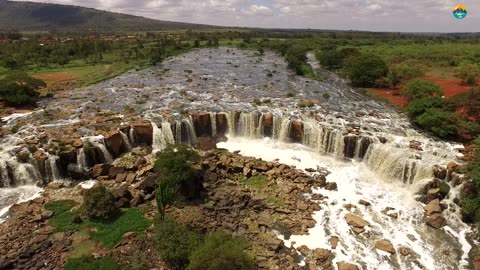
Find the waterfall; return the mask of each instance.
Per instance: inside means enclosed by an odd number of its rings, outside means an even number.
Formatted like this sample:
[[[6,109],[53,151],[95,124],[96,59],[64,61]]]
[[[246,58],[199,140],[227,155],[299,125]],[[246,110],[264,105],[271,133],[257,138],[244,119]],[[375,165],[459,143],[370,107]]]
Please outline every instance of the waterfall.
[[[164,135],[162,131],[158,126],[157,124],[152,122],[153,132],[153,140],[152,147],[154,152],[157,152],[162,150],[166,148],[167,146],[166,139],[165,141]]]
[[[279,135],[278,134],[279,138],[278,139],[283,142],[286,142],[288,138],[290,132],[291,124],[291,120],[287,118],[284,118],[281,123]]]
[[[132,146],[136,144],[136,134],[134,129],[132,127],[129,131],[129,139],[131,143]]]
[[[182,119],[181,121],[176,121],[174,127],[175,125],[175,140],[177,144],[183,144],[194,145],[197,143],[197,139],[195,131],[191,117],[190,117],[186,119]]]
[[[77,167],[80,169],[87,170],[88,166],[86,157],[85,152],[83,148],[80,148],[77,153]]]
[[[127,135],[123,132],[120,129],[119,132],[122,138],[124,144],[127,149],[128,153],[129,152],[132,150],[132,147],[129,140]]]
[[[231,137],[235,137],[236,133],[235,116],[235,112],[233,111],[228,111],[230,112],[226,113],[226,116],[228,124],[228,135]]]
[[[101,136],[91,137],[87,137],[86,140],[90,143],[102,153],[103,158],[106,163],[111,164],[113,163],[113,158],[106,147],[104,140],[104,137],[100,135]]]
[[[263,118],[263,117],[263,114],[259,116],[257,132],[256,133],[256,137],[259,138],[263,138],[264,136]]]
[[[189,116],[185,121],[185,122],[187,126],[189,140],[189,144],[192,145],[198,144],[197,143],[197,139],[195,129],[193,125],[193,121],[191,116]]]
[[[390,146],[382,144],[371,144],[366,153],[364,159],[365,164],[371,169],[377,173],[386,177],[400,179],[405,183],[413,183],[423,179],[433,177],[433,172],[432,167],[411,157],[411,149],[394,148]]]
[[[161,127],[164,138],[167,144],[175,144],[175,141],[172,130],[171,131],[171,126],[169,122],[162,122],[162,123]]]
[[[52,181],[56,181],[60,179],[60,175],[57,164],[58,158],[59,160],[58,156],[50,155],[49,156],[46,165],[46,171],[49,179],[47,180]]]
[[[281,117],[274,115],[273,118],[272,136],[273,139],[279,140],[280,138],[280,133],[282,125],[282,121],[283,122]]]
[[[216,117],[216,113],[210,113],[211,126],[212,132],[211,136],[214,137],[218,136],[217,135],[217,126]]]

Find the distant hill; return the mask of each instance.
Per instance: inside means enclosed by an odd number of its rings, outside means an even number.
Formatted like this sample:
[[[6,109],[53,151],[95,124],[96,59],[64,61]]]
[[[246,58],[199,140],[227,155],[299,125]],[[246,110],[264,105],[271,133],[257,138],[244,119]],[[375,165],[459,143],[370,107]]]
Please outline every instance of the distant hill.
[[[155,20],[142,17],[98,10],[94,9],[75,6],[54,4],[0,0],[0,31],[8,31],[12,30],[27,31],[49,31],[53,30],[62,31],[95,31],[99,32],[118,31],[151,31],[173,29],[185,29],[212,28],[213,26]]]

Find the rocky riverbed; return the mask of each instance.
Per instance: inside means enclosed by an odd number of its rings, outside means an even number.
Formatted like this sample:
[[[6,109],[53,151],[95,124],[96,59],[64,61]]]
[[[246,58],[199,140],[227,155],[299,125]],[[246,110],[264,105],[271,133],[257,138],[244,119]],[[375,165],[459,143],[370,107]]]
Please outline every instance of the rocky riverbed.
[[[470,184],[461,174],[468,154],[463,146],[436,140],[413,129],[403,115],[360,94],[332,73],[321,71],[324,81],[315,81],[293,75],[282,58],[269,52],[261,55],[253,51],[222,48],[197,50],[168,60],[158,66],[139,71],[132,71],[113,79],[88,87],[64,92],[41,104],[42,108],[24,115],[14,115],[3,119],[0,146],[0,209],[3,217],[12,216],[3,226],[18,226],[25,206],[6,212],[17,196],[25,198],[36,194],[40,190],[34,186],[48,187],[43,196],[48,199],[51,193],[81,200],[77,189],[53,189],[51,182],[93,180],[106,183],[113,189],[124,188],[116,194],[131,194],[117,199],[122,206],[144,206],[152,210],[152,154],[175,142],[194,145],[203,150],[214,148],[217,143],[227,141],[226,148],[267,160],[262,162],[222,152],[205,152],[202,164],[198,164],[204,172],[204,185],[213,204],[195,208],[204,218],[198,225],[206,230],[220,227],[253,240],[258,238],[272,240],[252,243],[252,250],[259,251],[256,264],[266,269],[295,269],[299,266],[350,269],[466,269],[472,267],[470,229],[459,220],[458,194]],[[293,152],[279,165],[271,155],[277,146],[257,144],[265,138],[288,146]],[[259,191],[244,185],[243,177],[254,177],[259,174],[268,178],[266,186]],[[47,225],[46,217],[38,221],[27,219],[24,226]],[[396,229],[388,228],[398,228],[402,241],[391,239]],[[443,245],[453,248],[447,254],[435,247]],[[308,149],[315,157],[299,158]],[[37,201],[36,214],[41,215],[41,203]],[[248,139],[244,144],[235,144],[238,138]],[[287,229],[293,240],[280,233]],[[248,153],[252,146],[262,151]],[[5,253],[8,264],[13,253]],[[290,169],[289,165],[298,166],[302,171]]]

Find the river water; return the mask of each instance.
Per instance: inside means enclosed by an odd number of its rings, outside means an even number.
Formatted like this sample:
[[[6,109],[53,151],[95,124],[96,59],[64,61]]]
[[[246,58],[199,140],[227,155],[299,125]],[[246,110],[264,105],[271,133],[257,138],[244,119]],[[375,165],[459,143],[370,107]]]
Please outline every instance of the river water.
[[[331,236],[339,237],[339,245],[333,252],[335,256],[334,262],[346,261],[361,265],[366,269],[469,269],[468,256],[471,246],[468,242],[466,234],[470,232],[470,228],[457,220],[450,220],[448,227],[443,230],[432,229],[425,224],[423,205],[415,200],[416,186],[402,183],[397,180],[379,177],[364,162],[338,160],[331,156],[320,154],[300,144],[288,144],[268,139],[260,139],[230,138],[227,143],[218,143],[218,147],[233,151],[240,150],[240,154],[260,158],[267,161],[278,159],[282,163],[295,166],[299,169],[322,167],[327,169],[332,173],[327,176],[327,181],[337,183],[339,191],[313,190],[311,194],[304,194],[308,197],[317,193],[329,198],[319,203],[322,209],[313,215],[318,224],[309,231],[309,235],[293,236],[285,242],[287,246],[299,247],[305,245],[311,249],[318,248],[332,249],[328,241]],[[351,203],[358,207],[352,211],[370,223],[369,238],[357,235],[349,227],[344,219],[345,214],[352,212],[344,206]],[[375,242],[383,239],[390,240],[395,248],[406,247],[412,250],[414,255],[406,257],[397,253],[391,256],[387,253],[373,249]],[[394,219],[382,213],[388,207],[393,208],[388,213],[398,213],[398,219]],[[365,200],[372,204],[369,208],[359,204],[359,200]]]
[[[20,162],[16,156],[20,152],[29,152],[23,141],[28,139],[51,138],[40,144],[46,147],[60,140],[51,134],[69,137],[73,129],[85,145],[78,149],[72,166],[80,170],[88,170],[91,163],[86,154],[93,146],[103,162],[112,163],[114,158],[107,148],[104,137],[95,132],[104,122],[96,123],[97,117],[109,118],[120,127],[138,116],[153,122],[153,148],[155,152],[174,142],[194,144],[197,140],[196,124],[186,112],[194,113],[200,111],[209,114],[209,135],[214,136],[220,129],[229,130],[229,141],[218,146],[232,150],[242,150],[242,154],[254,156],[269,160],[280,158],[281,162],[303,168],[326,167],[331,173],[327,179],[338,184],[339,191],[311,190],[329,197],[321,203],[322,210],[316,213],[317,226],[311,230],[309,236],[294,236],[285,243],[297,247],[304,244],[311,248],[328,247],[329,236],[338,236],[341,242],[335,253],[335,261],[355,262],[364,269],[468,269],[467,257],[472,245],[468,240],[469,227],[459,221],[459,209],[453,202],[462,186],[454,186],[445,202],[449,207],[444,213],[449,223],[448,227],[438,230],[426,227],[422,204],[415,199],[418,189],[433,178],[432,167],[437,166],[444,167],[451,161],[460,162],[457,158],[461,146],[431,138],[414,129],[403,114],[360,94],[333,73],[319,71],[324,81],[314,81],[293,75],[281,57],[269,52],[262,55],[252,51],[227,48],[197,50],[168,60],[160,65],[139,71],[132,71],[107,81],[87,87],[58,93],[53,99],[40,102],[41,109],[25,115],[13,115],[4,119],[3,128],[10,130],[17,126],[18,131],[0,138],[0,217],[4,217],[10,205],[36,195],[42,190],[35,185],[63,179],[62,172],[59,168],[59,158],[44,148],[45,158],[40,164],[31,154],[26,162]],[[348,211],[344,204],[357,204],[356,213],[371,223],[368,239],[352,233],[343,218]],[[404,257],[398,254],[390,256],[372,249],[375,241],[384,238],[390,240],[396,248],[405,247],[411,249],[413,255]],[[136,135],[131,130],[126,133],[119,131],[128,151],[136,145]],[[388,207],[392,208],[386,214],[398,213],[398,220],[381,213]],[[369,209],[357,203],[361,198],[373,204]],[[421,145],[422,150],[414,150],[409,146],[413,140]],[[313,101],[312,107],[298,106],[303,101]],[[309,53],[309,61],[316,67],[315,58]]]

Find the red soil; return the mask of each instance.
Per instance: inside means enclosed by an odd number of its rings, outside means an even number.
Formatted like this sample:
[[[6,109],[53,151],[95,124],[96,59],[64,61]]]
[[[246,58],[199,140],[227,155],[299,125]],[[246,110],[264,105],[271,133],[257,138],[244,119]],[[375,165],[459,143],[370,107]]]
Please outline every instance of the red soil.
[[[459,81],[455,80],[446,80],[431,76],[426,76],[422,79],[430,80],[441,86],[443,88],[445,95],[444,93],[445,98],[449,98],[455,95],[463,93],[468,91],[473,87],[464,85]],[[377,88],[373,88],[368,90],[376,96],[378,96],[386,99],[390,102],[397,105],[403,106],[407,106],[407,101],[403,96],[399,95],[394,95],[394,90],[390,89]],[[395,91],[400,92],[400,89]]]

